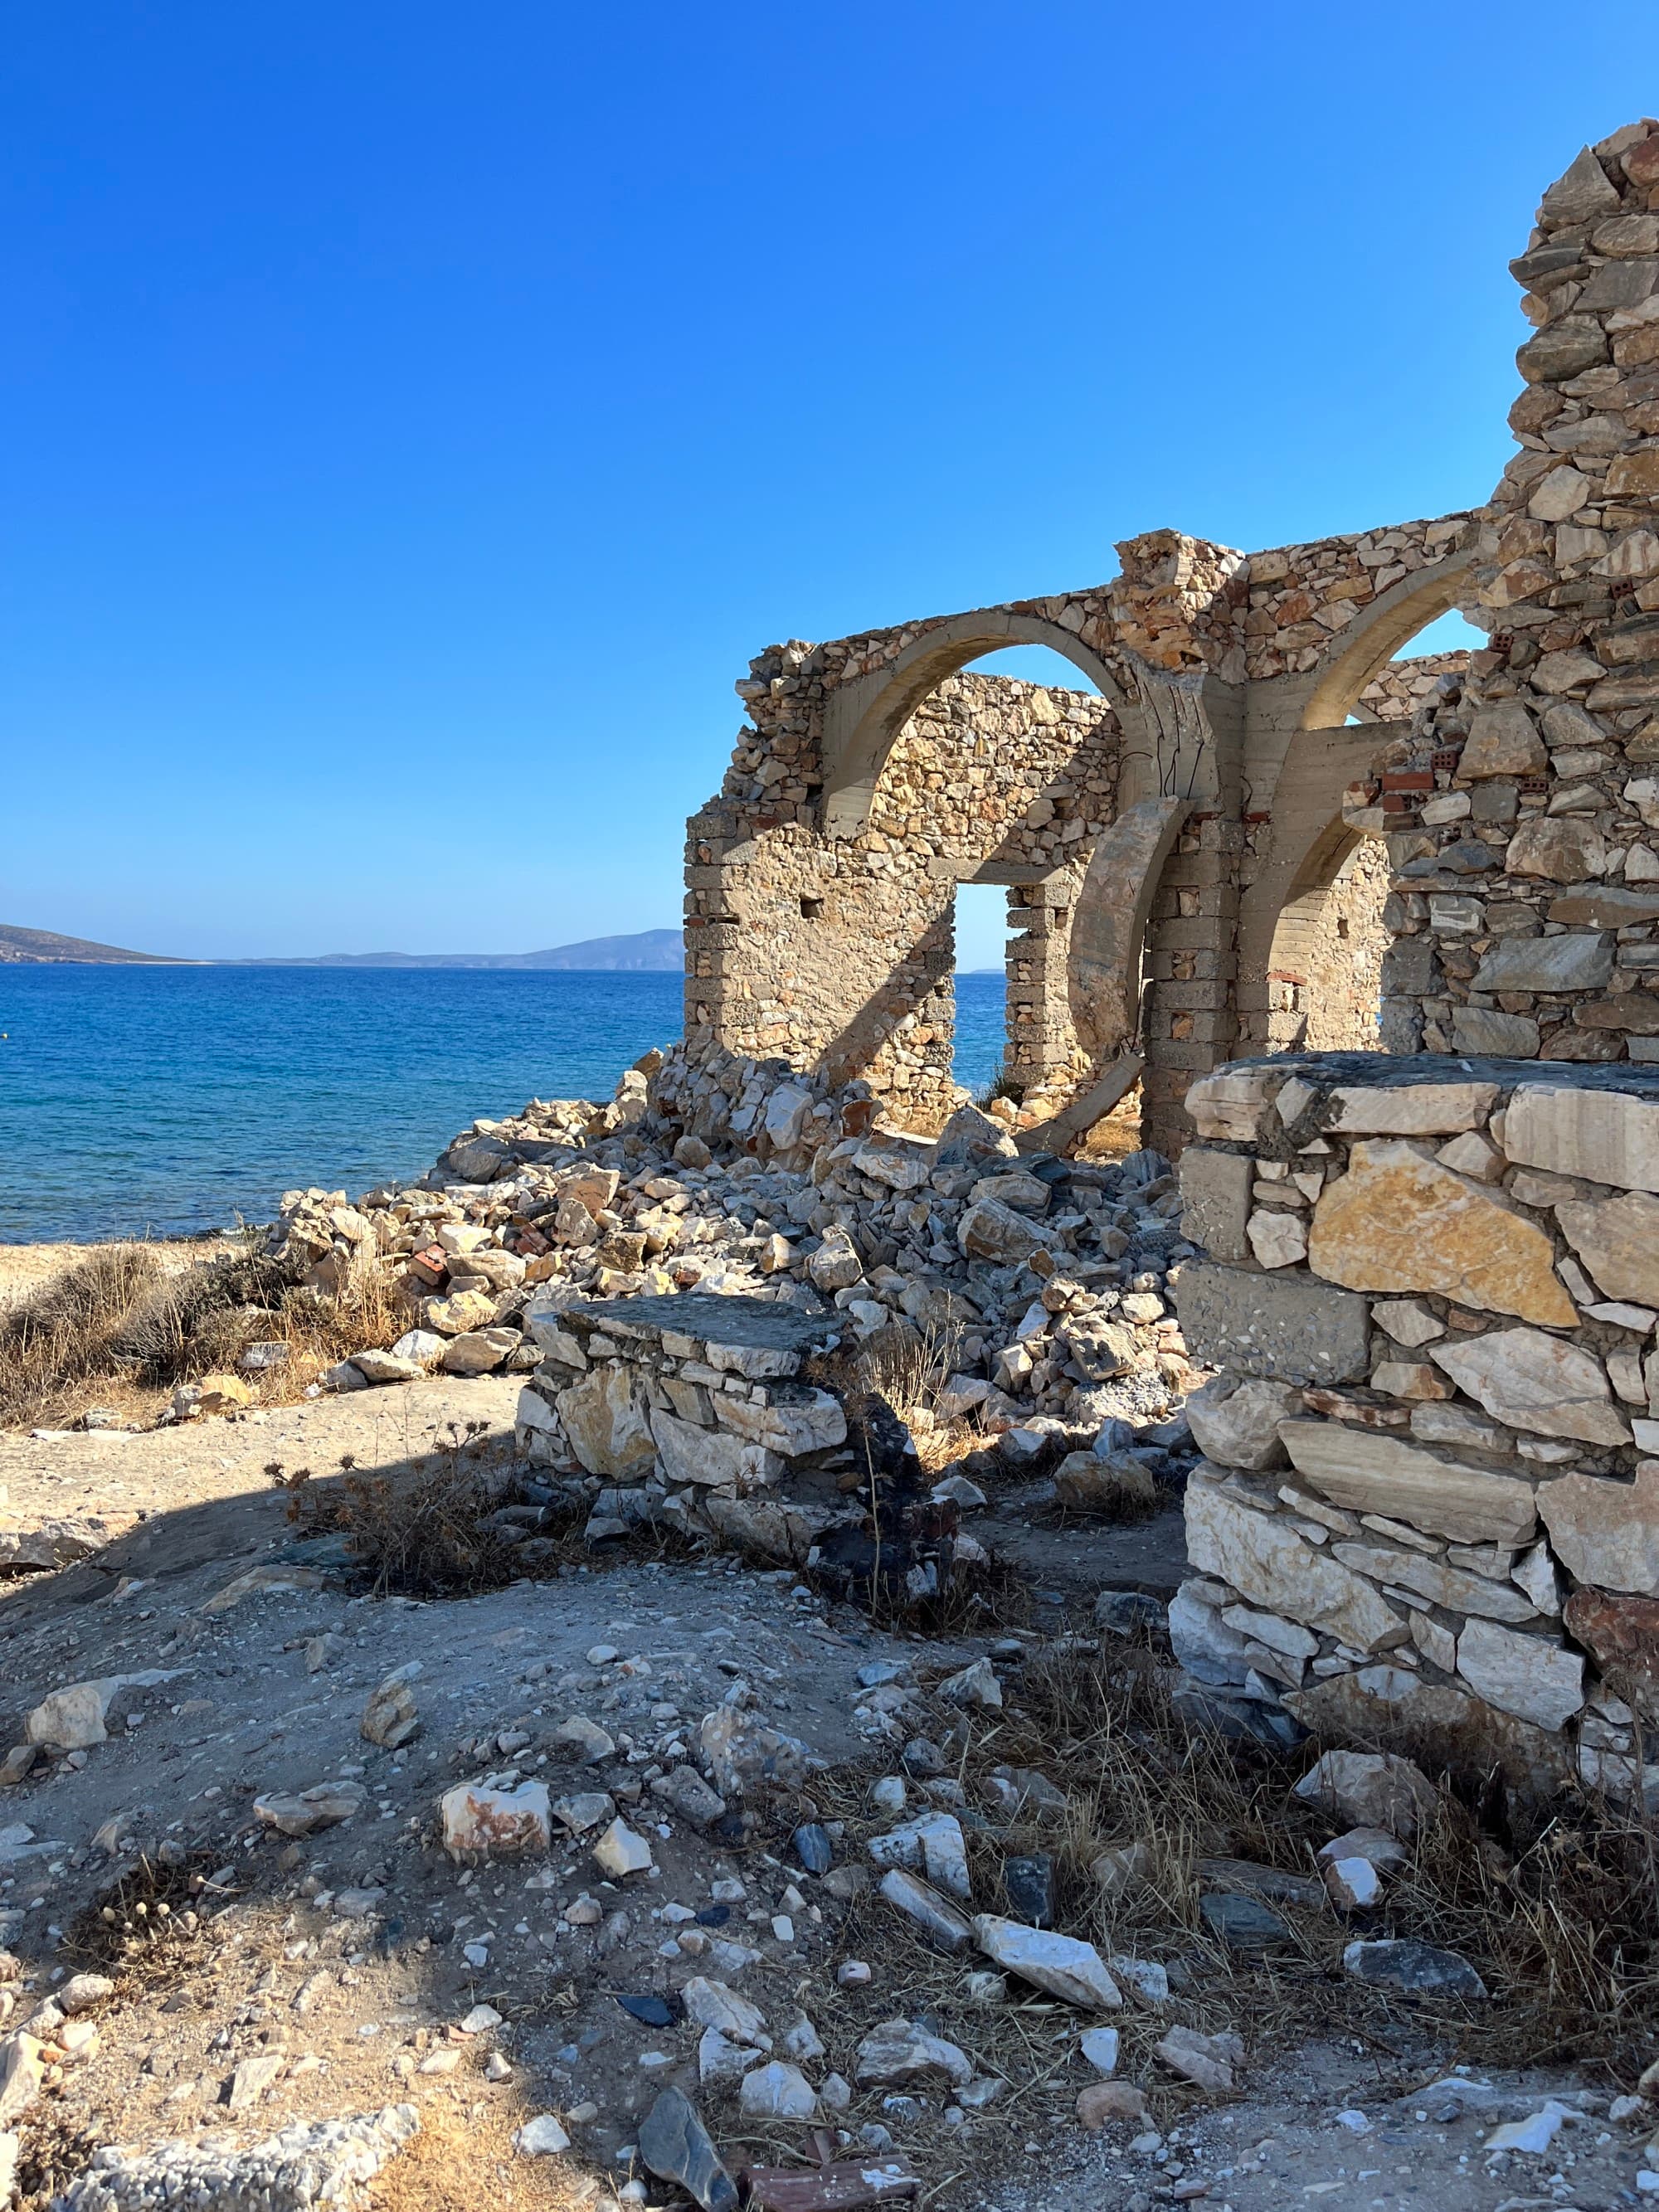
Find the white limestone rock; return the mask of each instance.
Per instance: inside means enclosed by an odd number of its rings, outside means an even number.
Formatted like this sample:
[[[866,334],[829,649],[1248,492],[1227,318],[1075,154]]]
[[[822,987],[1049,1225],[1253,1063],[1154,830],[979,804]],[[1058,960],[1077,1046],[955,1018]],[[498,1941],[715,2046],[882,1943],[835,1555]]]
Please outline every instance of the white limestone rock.
[[[1437,1345],[1431,1349],[1431,1358],[1492,1416],[1507,1425],[1552,1437],[1571,1437],[1601,1445],[1629,1443],[1631,1431],[1624,1417],[1615,1409],[1603,1364],[1584,1347],[1528,1328],[1513,1328]]]
[[[1095,1946],[1051,1930],[1041,1930],[998,1916],[981,1914],[973,1920],[974,1933],[981,1948],[995,1966],[1073,2006],[1114,2010],[1124,2004],[1122,1995]]]
[[[1291,1384],[1241,1376],[1224,1370],[1188,1397],[1184,1408],[1193,1436],[1206,1459],[1218,1465],[1255,1471],[1285,1464],[1287,1455],[1278,1430],[1282,1420],[1297,1417],[1303,1410],[1302,1393]]]
[[[1584,1658],[1540,1636],[1522,1635],[1485,1620],[1470,1620],[1458,1638],[1458,1673],[1474,1692],[1492,1705],[1547,1729],[1556,1730],[1583,1708]]]

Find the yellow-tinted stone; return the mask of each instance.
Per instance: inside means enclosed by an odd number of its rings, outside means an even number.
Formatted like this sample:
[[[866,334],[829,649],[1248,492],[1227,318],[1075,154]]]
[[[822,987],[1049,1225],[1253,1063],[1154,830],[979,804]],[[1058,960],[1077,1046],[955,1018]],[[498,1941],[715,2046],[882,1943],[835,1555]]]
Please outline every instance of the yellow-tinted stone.
[[[1546,1326],[1567,1327],[1577,1322],[1576,1309],[1553,1270],[1553,1243],[1543,1230],[1495,1193],[1448,1169],[1413,1145],[1397,1142],[1361,1142],[1352,1146],[1347,1174],[1326,1186],[1314,1214],[1309,1249],[1309,1267],[1318,1276],[1352,1289],[1380,1293],[1435,1291],[1473,1309],[1505,1313]]]

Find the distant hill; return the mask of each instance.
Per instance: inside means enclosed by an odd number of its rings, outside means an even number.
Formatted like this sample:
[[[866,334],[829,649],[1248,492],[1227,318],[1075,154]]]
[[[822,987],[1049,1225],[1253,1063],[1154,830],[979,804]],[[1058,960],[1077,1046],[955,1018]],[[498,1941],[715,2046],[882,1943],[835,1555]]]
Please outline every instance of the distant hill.
[[[49,932],[0,924],[0,963],[38,964],[69,963],[177,964],[166,956],[157,956]]]
[[[244,961],[234,965],[312,965],[352,968],[536,969],[678,972],[684,960],[681,930],[661,929],[587,940],[560,947],[519,954],[410,954],[391,951],[358,955],[341,954],[284,960]]]

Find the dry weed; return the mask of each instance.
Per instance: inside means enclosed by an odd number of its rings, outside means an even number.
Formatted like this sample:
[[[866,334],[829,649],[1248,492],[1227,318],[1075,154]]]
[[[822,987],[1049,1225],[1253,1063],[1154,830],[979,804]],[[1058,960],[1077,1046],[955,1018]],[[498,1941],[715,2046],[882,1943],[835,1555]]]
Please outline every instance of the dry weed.
[[[155,1255],[141,1243],[100,1248],[67,1270],[0,1319],[0,1426],[53,1422],[62,1418],[89,1382],[119,1372],[113,1344],[137,1306],[155,1295],[164,1278]]]

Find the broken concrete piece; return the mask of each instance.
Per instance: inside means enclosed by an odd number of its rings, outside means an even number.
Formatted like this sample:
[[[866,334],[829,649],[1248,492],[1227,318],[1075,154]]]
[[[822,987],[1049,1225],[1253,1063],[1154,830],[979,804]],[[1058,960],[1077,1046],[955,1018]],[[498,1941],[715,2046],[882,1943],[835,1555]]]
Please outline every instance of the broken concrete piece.
[[[1364,1297],[1299,1273],[1255,1274],[1193,1260],[1182,1267],[1176,1288],[1176,1310],[1190,1355],[1203,1365],[1307,1386],[1336,1384],[1358,1379],[1366,1372],[1369,1342],[1369,1308]]]

